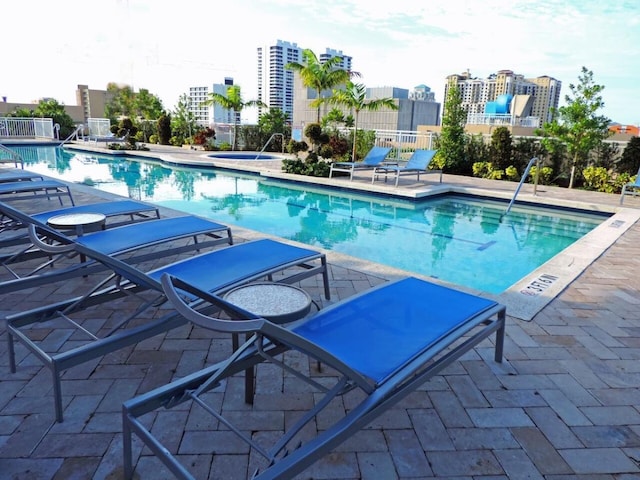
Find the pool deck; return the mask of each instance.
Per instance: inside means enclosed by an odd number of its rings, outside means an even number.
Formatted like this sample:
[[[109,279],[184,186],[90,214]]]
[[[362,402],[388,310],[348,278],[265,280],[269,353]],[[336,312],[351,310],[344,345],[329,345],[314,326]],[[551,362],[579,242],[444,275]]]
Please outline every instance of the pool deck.
[[[484,342],[359,433],[296,478],[333,479],[547,479],[628,480],[640,478],[640,218],[640,198],[625,198],[625,208],[619,208],[619,196],[553,187],[539,187],[534,197],[531,185],[525,185],[518,200],[611,212],[614,216],[557,259],[497,298],[508,306],[504,364],[491,361],[489,340]],[[126,400],[196,370],[229,354],[230,341],[188,325],[67,371],[63,378],[65,422],[54,424],[49,372],[19,347],[17,373],[9,373],[5,325],[0,326],[0,479],[120,479],[122,475],[121,403]],[[253,459],[221,430],[216,445],[196,440],[209,430],[217,430],[189,407],[173,412],[158,411],[152,417],[154,433],[172,450],[180,448],[179,457],[197,478],[240,479],[250,476]],[[256,419],[264,430],[280,430],[286,418],[298,415],[314,394],[267,369],[257,371],[256,408],[242,403],[242,381],[227,383],[222,407]],[[444,175],[443,185],[403,177],[398,188],[379,180],[372,186],[370,172],[358,174],[352,182],[344,178],[313,180],[317,183],[386,194],[420,197],[445,190],[511,198],[516,186],[512,183]],[[328,252],[332,302],[406,273]],[[5,315],[63,298],[83,285],[83,278],[54,286],[0,296],[0,314]],[[152,151],[142,154],[179,164],[211,165],[204,152],[153,146]],[[275,178],[290,178],[279,171],[279,162],[214,161],[218,167],[250,171]],[[136,444],[137,478],[172,478],[153,456]],[[73,192],[78,204],[104,199],[108,194],[77,184]],[[523,294],[540,273],[560,277],[537,296]],[[322,306],[327,304],[321,296],[321,282],[306,280],[300,285]],[[46,200],[14,202],[29,212],[58,207]],[[111,309],[131,308],[126,304],[85,313],[88,319],[109,315]],[[237,241],[262,236],[249,230],[233,228]],[[349,396],[332,407],[328,415],[338,415],[349,406]],[[35,334],[53,333],[41,328]]]

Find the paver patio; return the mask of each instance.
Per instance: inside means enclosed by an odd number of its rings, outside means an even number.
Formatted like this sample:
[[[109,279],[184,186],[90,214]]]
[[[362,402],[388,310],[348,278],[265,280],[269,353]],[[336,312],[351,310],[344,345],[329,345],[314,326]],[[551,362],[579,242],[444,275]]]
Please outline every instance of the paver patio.
[[[634,225],[529,322],[511,318],[507,322],[504,364],[494,364],[489,340],[469,353],[297,478],[330,479],[549,479],[632,480],[640,477],[640,224]],[[225,357],[231,350],[229,338],[187,325],[67,371],[62,378],[66,421],[55,424],[49,372],[18,346],[18,372],[9,373],[5,324],[0,325],[0,479],[122,479],[121,405],[124,401]],[[231,433],[206,416],[195,406],[184,404],[175,411],[156,411],[147,420],[153,432],[198,478],[237,479],[250,477],[257,461]],[[268,366],[258,368],[255,406],[243,402],[243,380],[234,378],[213,394],[223,407],[258,436],[266,436],[310,406],[314,396],[310,388]],[[385,276],[347,267],[328,252],[332,300],[338,300],[385,281]],[[59,285],[0,296],[1,316],[63,298],[87,283],[83,278]],[[138,442],[136,476],[142,479],[173,478]],[[545,187],[545,198],[563,196],[594,204],[617,204],[618,196]],[[86,312],[86,318],[101,320],[119,309],[132,308],[129,301]],[[325,305],[321,282],[311,278],[301,285],[320,306]],[[352,400],[349,395],[317,419],[315,428],[323,429],[323,419],[350,408]],[[83,187],[74,187],[76,203],[87,203],[105,195]],[[44,328],[36,331],[63,348],[70,339]],[[444,184],[467,185],[474,180],[445,176]],[[255,232],[232,228],[238,241],[252,237]],[[624,206],[640,209],[640,199],[627,198]],[[38,205],[22,202],[16,205],[36,212]],[[513,190],[515,185],[503,183],[496,187]],[[364,177],[353,183],[371,181]]]

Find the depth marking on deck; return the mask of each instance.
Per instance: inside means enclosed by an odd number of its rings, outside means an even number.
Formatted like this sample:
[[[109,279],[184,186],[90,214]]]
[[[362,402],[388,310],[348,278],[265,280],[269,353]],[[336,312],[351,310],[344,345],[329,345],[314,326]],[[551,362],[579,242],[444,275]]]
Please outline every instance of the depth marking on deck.
[[[520,290],[521,294],[529,296],[536,296],[541,294],[549,288],[553,284],[560,278],[554,275],[546,274],[542,274],[532,281],[526,286]]]

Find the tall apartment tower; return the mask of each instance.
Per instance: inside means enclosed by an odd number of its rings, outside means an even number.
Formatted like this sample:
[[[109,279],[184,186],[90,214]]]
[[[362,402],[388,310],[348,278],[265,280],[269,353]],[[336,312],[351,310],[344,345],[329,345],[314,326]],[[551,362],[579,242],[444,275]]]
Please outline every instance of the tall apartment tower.
[[[513,98],[529,98],[527,104],[531,106],[528,116],[532,118],[537,118],[538,126],[550,119],[552,109],[558,107],[560,96],[561,81],[545,76],[533,78],[527,78],[510,70],[501,70],[483,79],[473,78],[469,71],[460,74],[448,75],[445,87],[445,103],[451,85],[457,85],[462,97],[462,106],[467,110],[469,123],[475,123],[474,119],[482,118],[487,110],[487,104],[494,102],[500,97],[509,96]]]
[[[288,63],[293,62],[301,63],[303,49],[295,43],[277,40],[276,45],[257,47],[258,65],[258,99],[270,108],[278,108],[287,115],[290,120],[293,116],[294,72],[284,68]],[[258,107],[258,116],[266,110]]]
[[[294,43],[278,40],[275,45],[262,47],[258,47],[257,51],[258,57],[258,99],[264,103],[270,108],[278,108],[288,116],[289,121],[293,120],[294,102],[294,78],[295,72],[284,67],[291,62],[303,63],[302,55],[303,48]],[[351,71],[352,57],[344,55],[342,51],[327,48],[318,58],[321,63],[333,57],[338,57],[342,60],[336,67]],[[266,109],[258,108],[259,115]]]
[[[224,108],[218,104],[208,106],[203,103],[209,99],[209,93],[217,93],[226,96],[228,87],[234,85],[234,80],[230,77],[225,77],[223,83],[218,84],[214,84],[210,87],[206,86],[189,87],[189,110],[193,115],[199,125],[206,127],[212,126],[214,124],[234,124],[233,111]]]

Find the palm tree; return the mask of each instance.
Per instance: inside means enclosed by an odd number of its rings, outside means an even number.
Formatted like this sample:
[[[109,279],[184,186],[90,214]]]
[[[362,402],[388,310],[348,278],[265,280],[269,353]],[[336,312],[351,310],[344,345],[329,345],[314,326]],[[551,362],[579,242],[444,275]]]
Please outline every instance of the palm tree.
[[[382,108],[389,108],[396,111],[398,107],[392,98],[385,98],[366,100],[366,87],[362,84],[358,84],[348,81],[344,90],[333,90],[333,95],[325,100],[326,102],[348,108],[355,113],[354,122],[354,133],[353,142],[352,161],[356,161],[356,137],[358,126],[358,118],[360,111],[376,111]]]
[[[224,108],[233,112],[234,122],[234,136],[232,148],[235,152],[237,148],[237,129],[241,111],[246,107],[258,106],[261,107],[268,107],[261,100],[255,100],[243,101],[241,94],[241,89],[239,85],[232,85],[227,88],[227,95],[213,92],[214,93],[209,93],[209,98],[205,101],[201,103],[206,106],[219,105]]]
[[[313,51],[309,49],[305,49],[302,53],[303,63],[292,62],[287,64],[285,68],[296,71],[300,74],[304,87],[312,88],[316,91],[317,97],[310,105],[317,108],[317,122],[320,123],[320,107],[324,100],[322,97],[323,92],[345,83],[349,81],[353,76],[360,77],[359,73],[338,68],[338,65],[342,62],[342,58],[338,56],[333,57],[321,62]]]

